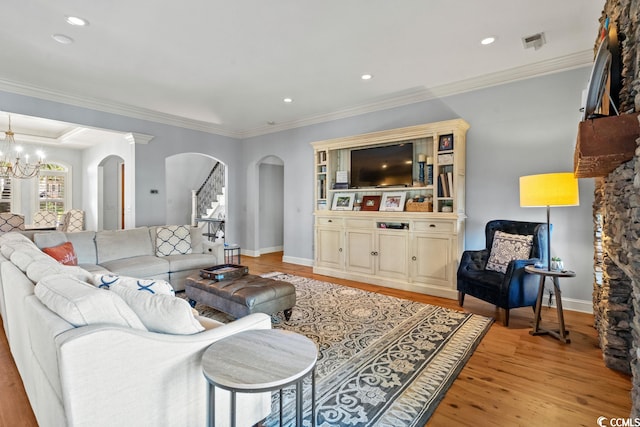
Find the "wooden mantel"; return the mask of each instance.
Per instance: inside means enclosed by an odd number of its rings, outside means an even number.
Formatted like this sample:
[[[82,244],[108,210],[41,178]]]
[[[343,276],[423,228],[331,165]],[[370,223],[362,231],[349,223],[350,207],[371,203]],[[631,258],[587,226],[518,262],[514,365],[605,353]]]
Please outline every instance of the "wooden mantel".
[[[637,144],[636,140],[640,137],[640,126],[637,113],[589,119],[579,123],[578,135],[574,157],[574,173],[577,178],[604,177],[613,171],[621,164],[630,160],[634,157]]]

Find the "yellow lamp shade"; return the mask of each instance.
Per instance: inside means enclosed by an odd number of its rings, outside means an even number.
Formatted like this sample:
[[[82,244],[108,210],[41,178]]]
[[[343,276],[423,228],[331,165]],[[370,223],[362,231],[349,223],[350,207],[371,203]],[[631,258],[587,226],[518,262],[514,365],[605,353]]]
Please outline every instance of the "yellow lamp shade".
[[[579,205],[579,196],[578,181],[572,172],[554,173],[524,176],[520,177],[520,207],[526,207],[565,206],[575,206]]]

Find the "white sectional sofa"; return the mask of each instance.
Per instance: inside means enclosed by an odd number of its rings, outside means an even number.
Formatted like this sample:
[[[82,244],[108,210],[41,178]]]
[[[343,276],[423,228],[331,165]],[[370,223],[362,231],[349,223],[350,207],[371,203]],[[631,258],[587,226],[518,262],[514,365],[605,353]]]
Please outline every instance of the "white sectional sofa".
[[[190,253],[164,256],[157,256],[157,232],[160,227],[153,226],[122,230],[90,231],[68,233],[58,232],[22,232],[33,240],[39,248],[51,247],[67,241],[72,243],[78,258],[79,266],[91,272],[107,271],[117,274],[141,278],[149,278],[166,280],[170,282],[176,291],[184,290],[184,280],[190,275],[196,273],[202,268],[224,263],[224,244],[204,241],[201,227],[190,227]]]
[[[186,266],[193,270],[195,264],[179,259],[160,264],[151,262],[152,257],[140,242],[146,239],[138,228],[125,237],[126,232],[72,233],[64,236],[73,243],[82,266],[64,266],[45,254],[24,234],[13,232],[0,235],[0,312],[10,348],[40,427],[81,426],[206,426],[207,407],[207,384],[201,369],[202,352],[212,343],[226,336],[250,329],[267,329],[271,327],[269,315],[253,314],[226,324],[184,313],[184,300],[166,295],[148,298],[176,305],[181,316],[191,316],[192,327],[202,331],[186,334],[151,332],[137,308],[115,289],[104,290],[94,286],[93,272],[104,272],[108,265],[122,274],[171,279],[178,284],[185,276]],[[270,410],[270,393],[239,395],[237,426],[253,425],[267,416]],[[229,426],[229,394],[222,391],[216,393],[216,426]],[[41,243],[61,239],[60,235],[34,236]],[[117,246],[119,250],[103,250],[103,244]],[[151,309],[145,316],[157,316]],[[164,265],[166,271],[161,272],[158,265]],[[90,247],[93,238],[95,253]]]

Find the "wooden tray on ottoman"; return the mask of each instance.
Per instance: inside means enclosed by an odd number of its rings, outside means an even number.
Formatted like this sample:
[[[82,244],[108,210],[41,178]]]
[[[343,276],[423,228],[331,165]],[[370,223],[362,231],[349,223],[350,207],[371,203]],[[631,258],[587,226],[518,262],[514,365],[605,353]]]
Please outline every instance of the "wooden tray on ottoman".
[[[234,264],[222,264],[200,270],[200,276],[205,279],[219,281],[235,279],[244,275],[248,274],[248,267],[240,265]]]

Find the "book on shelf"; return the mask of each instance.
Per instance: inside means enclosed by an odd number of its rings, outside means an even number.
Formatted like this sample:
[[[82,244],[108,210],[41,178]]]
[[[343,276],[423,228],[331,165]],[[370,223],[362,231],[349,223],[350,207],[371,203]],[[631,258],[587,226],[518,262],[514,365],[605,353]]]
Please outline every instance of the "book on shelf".
[[[449,193],[450,194],[446,197],[452,197],[453,191],[454,190],[453,183],[453,174],[450,170],[446,173],[447,177],[447,181]]]
[[[445,173],[440,173],[438,176],[439,187],[438,190],[438,196],[441,197],[450,197],[447,178]]]
[[[318,198],[322,199],[326,198],[326,191],[325,180],[321,178],[318,182],[319,187],[318,188]]]
[[[321,163],[325,163],[327,160],[327,152],[325,151],[319,151],[318,154],[318,162]]]
[[[333,189],[348,189],[348,182],[337,182],[333,184]]]

